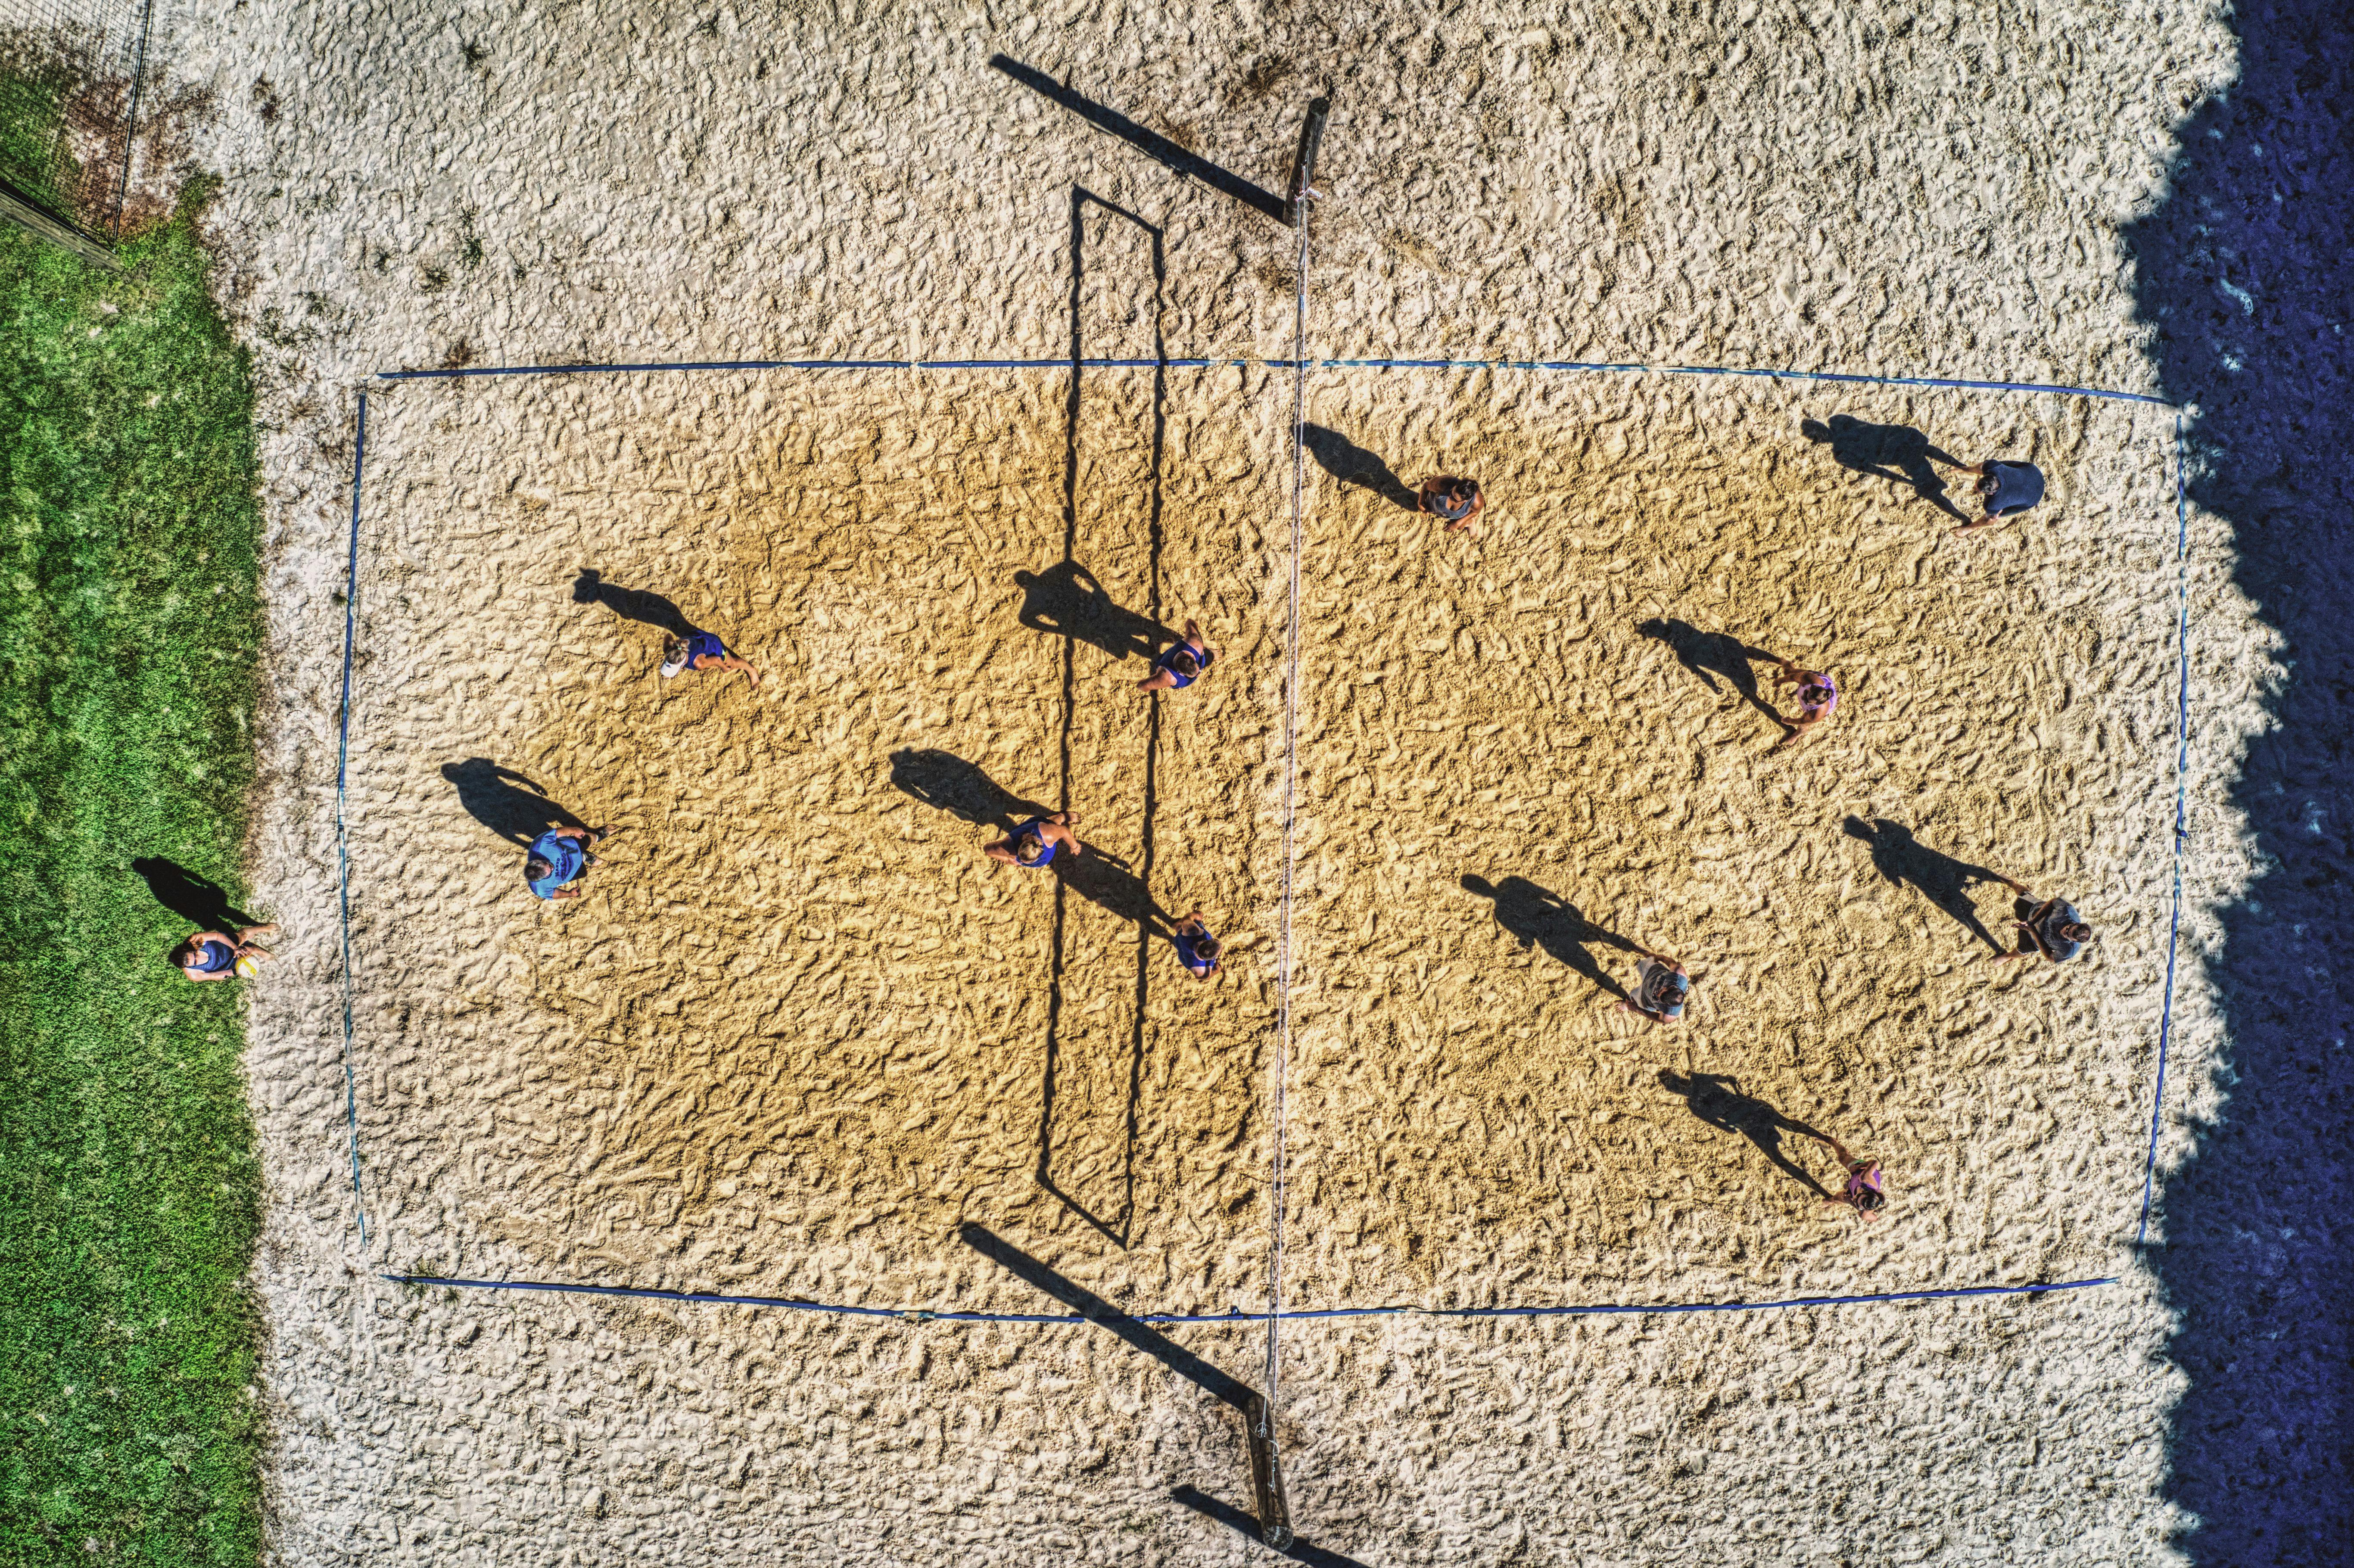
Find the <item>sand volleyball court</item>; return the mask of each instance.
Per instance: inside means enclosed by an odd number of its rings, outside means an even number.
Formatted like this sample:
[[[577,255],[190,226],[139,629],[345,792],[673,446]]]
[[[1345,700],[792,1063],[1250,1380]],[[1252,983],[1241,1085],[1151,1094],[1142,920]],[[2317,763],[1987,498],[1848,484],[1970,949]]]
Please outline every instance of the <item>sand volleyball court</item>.
[[[1280,369],[1144,366],[1061,371],[798,371],[473,379],[401,385],[372,402],[350,779],[361,1146],[384,1257],[411,1272],[1022,1311],[1051,1304],[956,1241],[976,1221],[1125,1308],[1216,1312],[1263,1306],[1269,1227],[1267,1089],[1276,1021],[1290,386]],[[1312,377],[1303,614],[1288,1305],[1680,1302],[2074,1278],[2112,1270],[2137,1202],[2163,952],[2172,608],[2164,417],[2127,402],[1667,376],[1328,369]],[[2043,463],[2068,519],[1967,536],[1917,484],[1923,437],[1969,461],[1997,451]],[[2013,907],[1991,870],[2074,895],[2105,933],[2094,967],[1988,966]],[[522,886],[523,842],[558,821],[620,827],[578,901],[541,904]],[[1104,270],[1080,314],[1088,353],[1153,358],[1145,267]],[[1863,1232],[1818,1206],[1836,1171],[1807,1127],[1886,1160],[1902,1222]],[[991,865],[979,851],[1019,818],[1068,806],[1092,850],[1065,880]],[[1659,1030],[1610,1007],[1635,978],[1628,940],[1682,956],[1702,979],[1689,1024]],[[1843,705],[1826,728],[1779,755],[1769,653],[1834,671]],[[1446,537],[1403,493],[1440,469],[1482,477],[1492,500],[1475,536]],[[1222,657],[1201,686],[1149,701],[1131,686],[1189,615]],[[767,676],[658,677],[663,633],[713,630]],[[1197,906],[1231,943],[1225,975],[1202,985],[1179,969],[1166,927]]]

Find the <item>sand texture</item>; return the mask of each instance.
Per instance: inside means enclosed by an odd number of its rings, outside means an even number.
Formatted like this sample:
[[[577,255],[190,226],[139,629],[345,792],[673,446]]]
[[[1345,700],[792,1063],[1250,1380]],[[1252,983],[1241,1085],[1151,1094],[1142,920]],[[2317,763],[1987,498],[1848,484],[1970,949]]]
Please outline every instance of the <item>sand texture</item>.
[[[211,94],[191,157],[223,181],[210,218],[263,389],[274,657],[256,874],[285,959],[254,991],[250,1066],[273,1192],[262,1259],[276,1558],[287,1562],[1241,1563],[1264,1558],[1228,1517],[1252,1499],[1230,1379],[1265,1381],[1256,1330],[1199,1325],[1150,1350],[1097,1326],[953,1325],[393,1286],[399,1270],[1054,1312],[1047,1276],[1127,1310],[1257,1308],[1269,1256],[1290,494],[1294,235],[1210,180],[1183,178],[989,65],[1001,51],[1257,187],[1279,187],[1307,98],[1334,94],[1310,280],[1315,354],[1740,365],[2155,387],[2115,228],[2158,199],[2174,119],[2230,77],[2230,37],[2206,6],[1850,10],[1763,3],[1534,13],[1224,6],[1030,17],[885,6],[673,16],[652,7],[286,7],[168,19],[176,101]],[[1286,1330],[1279,1432],[1296,1521],[1326,1560],[1359,1563],[2168,1563],[2166,1313],[2133,1254],[2172,888],[2175,522],[2169,409],[2041,395],[1648,376],[1325,369],[1310,379],[1284,1253],[1292,1305],[1658,1304],[2121,1276],[2115,1287],[2043,1297],[1681,1317],[1322,1319]],[[2164,1167],[2213,1099],[2217,1021],[2198,964],[2250,862],[2224,787],[2274,671],[2218,520],[2191,510],[2190,844]],[[380,383],[379,369],[604,361],[1065,355],[1244,359],[1205,369],[747,372]],[[367,1241],[352,1224],[333,823],[355,392],[370,389],[349,751],[355,1074]],[[1918,478],[1927,442],[1956,458],[2033,457],[2053,487],[2038,524],[1962,539]],[[2082,969],[1988,965],[2013,909],[1990,871],[2073,897],[2104,935]],[[522,841],[562,820],[620,826],[578,901],[543,906],[522,888]],[[981,858],[1015,813],[1070,806],[1093,853],[1065,880]],[[1612,1010],[1637,942],[1681,956],[1701,978],[1690,1022],[1668,1032]],[[1776,756],[1771,654],[1833,671],[1843,703],[1824,729]],[[1895,1208],[1869,1231],[1818,1210],[1834,1168],[1806,1128],[1885,1161]],[[660,628],[673,618],[721,634],[768,676],[658,678]],[[1195,689],[1147,700],[1131,684],[1188,615],[1222,656]],[[1490,487],[1478,534],[1447,538],[1399,493],[1449,471]],[[1163,933],[1196,905],[1233,946],[1215,983],[1182,973]]]

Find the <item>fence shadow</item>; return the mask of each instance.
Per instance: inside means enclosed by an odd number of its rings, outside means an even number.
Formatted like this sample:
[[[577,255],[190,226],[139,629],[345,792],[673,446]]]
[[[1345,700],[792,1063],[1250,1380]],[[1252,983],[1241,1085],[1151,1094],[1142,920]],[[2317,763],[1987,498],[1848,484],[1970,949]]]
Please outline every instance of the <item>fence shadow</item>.
[[[2177,1544],[2204,1568],[2342,1563],[2354,1536],[2354,1471],[2345,1413],[2354,1406],[2353,1163],[2316,1152],[2341,1148],[2354,1092],[2354,1054],[2332,1044],[2354,1031],[2347,964],[2354,853],[2343,775],[2345,736],[2354,732],[2354,620],[2344,609],[2354,591],[2354,369],[2337,329],[2354,293],[2354,150],[2346,128],[2354,94],[2354,15],[2338,0],[2240,0],[2232,16],[2240,79],[2180,122],[2163,202],[2121,236],[2166,397],[2200,408],[2188,427],[2190,500],[2230,526],[2226,555],[2234,582],[2280,635],[2278,683],[2259,688],[2271,725],[2249,737],[2229,802],[2253,839],[2258,872],[2220,916],[2221,939],[2185,943],[2181,995],[2212,984],[2224,1023],[2211,1070],[2220,1103],[2193,1124],[2195,1153],[2163,1178],[2147,1258],[2177,1318],[2168,1354],[2188,1380],[2173,1413],[2165,1493],[2190,1520]],[[2233,818],[2192,818],[2200,841],[2235,831]],[[2164,1104],[2170,1118],[2197,1086],[2168,1083]]]

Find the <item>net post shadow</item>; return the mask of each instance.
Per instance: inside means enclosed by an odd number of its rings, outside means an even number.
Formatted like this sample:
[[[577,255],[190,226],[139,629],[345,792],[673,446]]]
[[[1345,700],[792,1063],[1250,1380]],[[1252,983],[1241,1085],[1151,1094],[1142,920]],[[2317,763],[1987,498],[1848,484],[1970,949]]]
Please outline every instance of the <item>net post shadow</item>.
[[[1294,222],[1291,208],[1284,199],[1150,131],[1108,107],[1089,100],[1041,71],[1000,53],[991,55],[988,63],[992,69],[1035,91],[1100,129],[1126,142],[1182,177],[1195,179],[1288,227]]]
[[[1167,360],[1163,323],[1166,274],[1163,230],[1133,212],[1074,184],[1070,202],[1070,364],[1066,402],[1063,561],[1045,574],[1019,582],[1028,590],[1022,623],[1061,635],[1064,642],[1057,810],[1071,809],[1073,736],[1076,717],[1076,649],[1081,638],[1121,659],[1133,651],[1151,658],[1162,640],[1177,640],[1160,621],[1166,424]],[[1050,940],[1049,988],[1035,1180],[1059,1202],[1124,1251],[1133,1227],[1135,1171],[1150,953],[1160,913],[1149,891],[1153,863],[1161,705],[1157,692],[1149,695],[1142,782],[1143,811],[1138,862],[1132,869],[1097,849],[1057,864]],[[1084,366],[1083,290],[1086,274],[1086,215],[1089,205],[1127,221],[1150,238],[1152,293],[1153,376],[1150,424],[1146,610],[1140,615],[1120,609],[1077,560],[1079,437]],[[1053,1168],[1053,1127],[1063,1033],[1069,894],[1073,891],[1138,924],[1119,1208],[1110,1218],[1101,1217],[1056,1182]],[[1082,577],[1091,590],[1073,611],[1040,593],[1058,582],[1076,591]]]
[[[1181,1505],[1267,1545],[1261,1522],[1244,1510],[1204,1493],[1190,1485],[1172,1489],[1171,1499]],[[1318,1568],[1365,1568],[1365,1564],[1294,1535],[1285,1546],[1269,1546],[1278,1556]]]
[[[1106,1329],[1132,1348],[1159,1361],[1242,1414],[1260,1514],[1252,1532],[1270,1541],[1290,1539],[1287,1510],[1268,1432],[1269,1423],[1266,1399],[1257,1392],[976,1223],[968,1221],[959,1226],[958,1236],[964,1244],[1087,1319]]]

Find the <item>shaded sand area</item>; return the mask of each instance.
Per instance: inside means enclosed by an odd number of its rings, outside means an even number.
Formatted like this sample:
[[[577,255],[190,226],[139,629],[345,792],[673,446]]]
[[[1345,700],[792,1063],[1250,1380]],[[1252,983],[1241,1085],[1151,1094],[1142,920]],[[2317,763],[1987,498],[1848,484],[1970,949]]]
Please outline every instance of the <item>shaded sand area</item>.
[[[1277,874],[1267,805],[1278,663],[1266,656],[1265,457],[1280,450],[1262,374],[1139,370],[922,377],[879,373],[413,386],[383,401],[373,460],[386,499],[366,537],[352,786],[360,1058],[371,1065],[362,1135],[391,1258],[431,1271],[972,1306],[973,1270],[945,1251],[958,1219],[974,1213],[1112,1249],[1120,1291],[1245,1303],[1265,1254],[1265,1153],[1252,1128],[1272,998],[1263,938]],[[543,904],[522,885],[523,843],[559,822],[617,827],[577,900]],[[1022,819],[1076,810],[1089,850],[1057,875],[991,864],[979,852]],[[1193,692],[1149,697],[1132,688],[1188,615],[1200,619],[1224,662]],[[1198,905],[1235,938],[1231,976],[1203,987],[1178,967],[1169,927]],[[659,677],[663,636],[709,628],[766,673]]]

